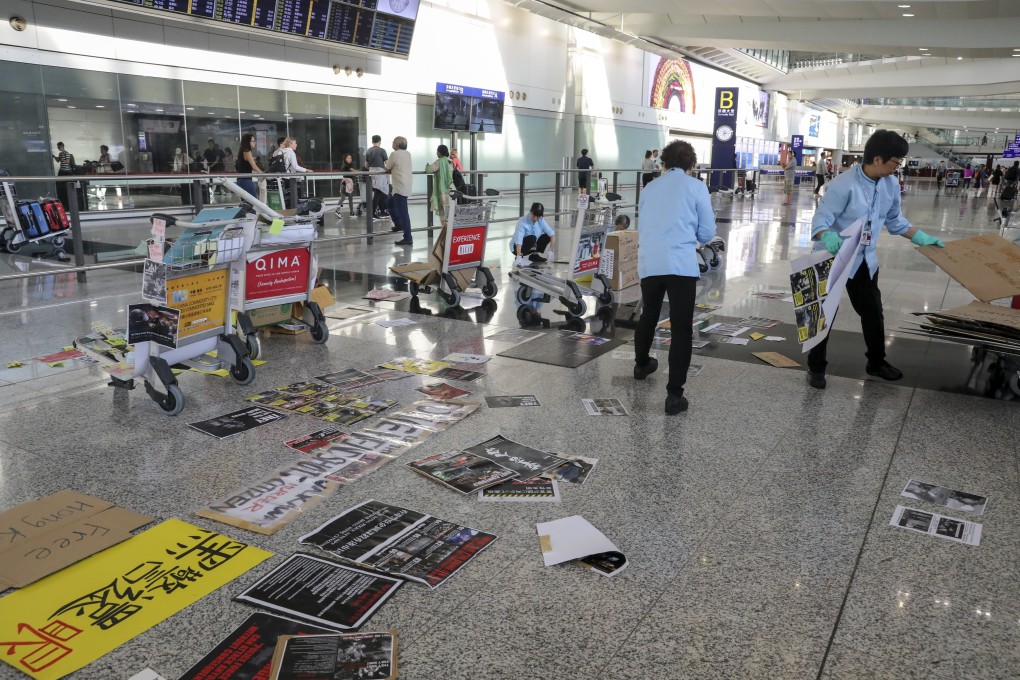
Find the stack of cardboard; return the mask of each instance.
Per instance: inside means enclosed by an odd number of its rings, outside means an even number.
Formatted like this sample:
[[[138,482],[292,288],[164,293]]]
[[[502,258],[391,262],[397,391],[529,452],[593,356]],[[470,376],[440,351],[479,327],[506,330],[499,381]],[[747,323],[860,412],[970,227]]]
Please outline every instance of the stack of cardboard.
[[[1012,354],[1020,354],[1020,310],[981,302],[974,301],[967,305],[948,310],[914,314],[928,318],[926,323],[918,323],[918,333],[932,337],[970,344],[981,345]]]
[[[445,252],[446,229],[443,228],[429,254],[428,262],[413,262],[391,266],[389,270],[398,275],[422,286],[436,285],[440,282],[443,259]],[[459,269],[450,272],[461,291],[466,290],[469,283],[474,280],[476,272],[475,266],[464,269]]]
[[[610,278],[612,290],[618,291],[639,283],[638,270],[638,234],[636,230],[626,230],[611,232],[606,238],[604,254],[608,255],[605,274]]]

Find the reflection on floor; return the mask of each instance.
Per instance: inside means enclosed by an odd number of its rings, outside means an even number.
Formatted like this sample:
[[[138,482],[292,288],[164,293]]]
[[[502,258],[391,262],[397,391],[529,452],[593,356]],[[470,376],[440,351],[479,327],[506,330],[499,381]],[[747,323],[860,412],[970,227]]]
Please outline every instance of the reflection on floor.
[[[772,368],[749,356],[751,351],[777,351],[801,361],[790,304],[752,295],[787,285],[788,260],[806,252],[814,200],[802,190],[793,209],[781,210],[779,190],[766,187],[756,200],[715,199],[727,247],[722,268],[704,275],[697,299],[718,306],[719,321],[760,315],[784,322],[768,331],[785,342],[739,346],[714,343],[694,354],[704,369],[687,383],[692,410],[676,418],[663,415],[667,362],[644,382],[634,381],[629,347],[618,347],[574,369],[502,356],[515,342],[487,337],[519,326],[508,277],[510,221],[497,224],[489,235],[489,256],[500,287],[494,306],[470,300],[451,310],[434,295],[389,304],[360,299],[375,287],[406,289],[406,282],[387,274],[387,265],[424,258],[430,245],[423,231],[410,249],[392,248],[392,237],[321,244],[318,256],[339,303],[375,308],[382,316],[329,320],[331,340],[319,346],[303,336],[266,336],[255,383],[239,388],[228,379],[185,372],[179,379],[188,404],[178,418],[166,418],[142,390],[114,391],[93,366],[43,364],[30,358],[57,351],[97,320],[115,324],[138,297],[140,274],[126,267],[90,272],[84,285],[54,263],[4,256],[3,271],[42,271],[43,277],[0,281],[0,509],[70,486],[163,519],[173,517],[232,534],[277,556],[78,672],[74,678],[123,678],[149,666],[169,678],[180,674],[251,612],[231,599],[300,548],[297,538],[346,508],[372,497],[497,534],[498,541],[436,591],[409,583],[365,627],[399,630],[401,678],[866,678],[1015,677],[1020,664],[1020,591],[1013,575],[1020,556],[1020,472],[1017,403],[968,395],[987,392],[991,373],[972,372],[968,351],[900,334],[900,322],[916,311],[966,303],[972,297],[903,241],[883,234],[879,248],[891,361],[907,374],[895,385],[864,376],[863,343],[855,314],[840,314],[830,346],[831,375],[824,393],[806,387],[803,370]],[[455,494],[394,463],[344,489],[273,536],[261,536],[196,517],[193,511],[295,458],[282,442],[321,428],[322,422],[298,414],[226,440],[214,440],[185,425],[242,408],[244,396],[347,367],[367,368],[400,355],[439,359],[453,352],[492,355],[481,380],[455,384],[479,400],[486,395],[535,394],[540,409],[482,409],[408,453],[398,463],[477,444],[499,433],[534,448],[600,460],[585,485],[563,489],[561,504],[488,504]],[[953,511],[899,496],[910,478],[989,496],[983,524],[982,545],[971,547],[887,526],[897,504],[953,515]],[[584,516],[625,552],[631,566],[610,580],[571,565],[544,568],[534,524],[576,514]],[[914,185],[905,199],[907,215],[931,234],[951,239],[994,230],[983,198],[941,197]],[[96,224],[90,240],[124,246],[144,237],[145,224]],[[427,378],[416,377],[372,387],[374,396],[410,404]],[[627,341],[631,331],[593,313],[572,331]],[[620,398],[630,417],[586,416],[581,398]],[[328,220],[324,230],[330,236],[359,233],[361,223]],[[555,334],[566,324],[554,301],[540,311]],[[383,329],[375,319],[413,318],[413,325]],[[510,198],[499,214],[509,219],[517,210]],[[0,679],[19,675],[0,664]]]

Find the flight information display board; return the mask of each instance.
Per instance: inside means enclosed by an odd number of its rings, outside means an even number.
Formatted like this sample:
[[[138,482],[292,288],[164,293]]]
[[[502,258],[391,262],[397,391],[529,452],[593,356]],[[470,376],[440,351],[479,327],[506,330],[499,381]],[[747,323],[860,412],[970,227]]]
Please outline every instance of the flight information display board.
[[[419,4],[419,0],[108,0],[113,3],[129,5],[149,10],[162,11],[288,35],[304,37],[379,51],[405,57],[409,54]]]

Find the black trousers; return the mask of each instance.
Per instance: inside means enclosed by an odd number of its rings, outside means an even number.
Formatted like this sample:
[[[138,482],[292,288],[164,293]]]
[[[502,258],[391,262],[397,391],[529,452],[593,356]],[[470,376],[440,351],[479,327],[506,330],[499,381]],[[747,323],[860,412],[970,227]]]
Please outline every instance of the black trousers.
[[[643,173],[642,178],[642,189],[655,178],[655,173]]]
[[[532,235],[526,236],[523,240],[521,247],[521,255],[525,256],[533,252],[544,253],[551,240],[549,236],[543,233],[537,238]],[[511,244],[510,248],[512,253],[516,254],[516,248],[515,244]]]
[[[818,194],[820,189],[825,183],[825,179],[824,175],[815,175],[816,179],[816,185],[814,191],[815,194]]]
[[[861,318],[862,331],[867,349],[866,355],[869,364],[877,366],[882,364],[886,359],[884,328],[884,317],[880,290],[878,286],[878,270],[872,278],[865,261],[852,278],[847,281],[846,292],[853,308]],[[808,357],[808,369],[814,373],[824,373],[827,365],[826,354],[828,335],[823,341],[810,350]],[[831,327],[835,319],[827,319],[827,324]]]
[[[668,394],[678,397],[682,397],[692,354],[692,330],[697,278],[677,275],[662,275],[641,278],[641,289],[644,308],[635,331],[635,363],[640,366],[647,364],[656,326],[659,321],[664,296],[669,296],[671,339],[669,350],[669,376],[667,386]]]

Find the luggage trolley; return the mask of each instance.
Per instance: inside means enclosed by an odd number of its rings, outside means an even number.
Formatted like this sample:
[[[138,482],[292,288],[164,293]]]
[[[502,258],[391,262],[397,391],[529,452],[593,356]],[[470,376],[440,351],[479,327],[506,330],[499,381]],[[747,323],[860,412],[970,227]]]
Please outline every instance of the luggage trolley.
[[[951,170],[946,172],[945,181],[946,194],[948,194],[950,189],[959,190],[961,181],[961,174],[959,171]]]
[[[298,324],[306,326],[314,342],[321,345],[328,340],[329,331],[325,316],[319,304],[311,299],[317,272],[317,259],[314,252],[315,225],[321,211],[290,217],[283,216],[261,202],[230,180],[220,178],[215,181],[255,208],[256,214],[250,234],[246,235],[244,257],[234,261],[232,267],[232,279],[236,292],[231,299],[231,306],[237,313],[237,334],[244,338],[249,356],[256,359],[262,352],[257,329],[273,325]],[[278,319],[259,325],[249,311],[302,303],[301,318],[288,317],[282,321]],[[283,227],[277,234],[265,228],[270,226],[260,222],[283,221]],[[319,199],[307,199],[303,204],[308,210],[322,208]]]
[[[460,304],[461,294],[473,283],[480,286],[483,297],[490,300],[497,294],[498,288],[490,269],[484,265],[484,259],[488,228],[493,216],[499,191],[488,188],[484,196],[472,197],[455,190],[450,192],[451,199],[447,211],[447,226],[443,227],[431,253],[429,265],[413,269],[408,265],[400,265],[390,268],[394,273],[408,280],[410,293],[414,299],[421,293],[431,293],[434,285],[435,290],[449,306],[456,307]]]
[[[581,194],[578,198],[578,209],[569,265],[571,273],[567,278],[559,278],[549,271],[527,267],[514,267],[508,276],[519,284],[515,297],[518,304],[518,320],[529,325],[534,311],[529,305],[535,291],[542,293],[542,302],[548,302],[554,294],[566,308],[568,317],[582,317],[588,312],[584,296],[594,296],[599,307],[610,306],[614,300],[609,280],[600,267],[607,234],[613,226],[616,209],[615,203],[591,201],[588,195]],[[592,275],[593,285],[597,282],[600,289],[579,286],[575,279]]]
[[[70,221],[61,202],[55,199],[19,200],[13,182],[5,181],[0,183],[0,208],[7,225],[0,233],[0,249],[12,254],[19,252],[25,244],[36,243],[49,245],[52,249],[52,254],[57,260],[65,262],[70,259],[63,247],[65,243],[65,232],[70,228]],[[10,174],[0,170],[0,174]]]
[[[179,222],[171,215],[155,214],[150,218],[155,226],[202,227],[177,240],[188,242],[179,248],[171,247],[164,257],[165,279],[164,305],[179,312],[179,319],[167,325],[176,326],[175,338],[167,345],[148,340],[128,345],[126,339],[131,335],[107,331],[77,338],[73,345],[95,360],[111,378],[110,387],[134,389],[134,378],[144,378],[146,393],[169,415],[178,415],[185,406],[184,395],[173,371],[174,367],[194,368],[205,372],[227,368],[237,384],[248,385],[255,379],[255,367],[242,341],[233,333],[229,300],[231,285],[231,261],[242,256],[244,252],[242,230],[229,228],[251,222],[251,218],[193,223]],[[132,314],[140,314],[144,323],[146,311],[136,309],[129,311],[129,323],[133,321]],[[205,356],[215,350],[215,357]]]

